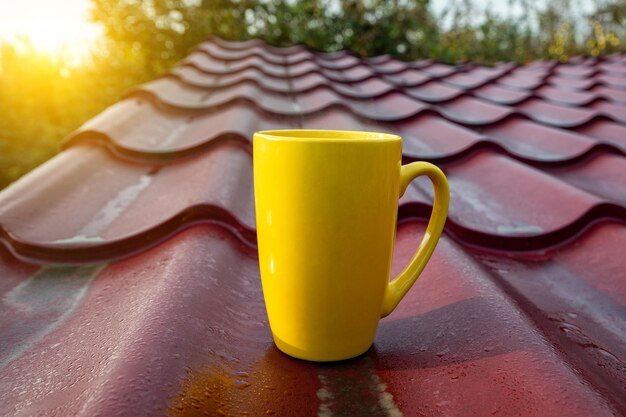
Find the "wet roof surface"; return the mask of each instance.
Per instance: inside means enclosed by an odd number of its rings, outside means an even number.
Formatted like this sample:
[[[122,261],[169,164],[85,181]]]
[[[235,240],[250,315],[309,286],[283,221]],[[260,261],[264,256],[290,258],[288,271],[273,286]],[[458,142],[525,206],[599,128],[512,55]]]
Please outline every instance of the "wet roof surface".
[[[387,56],[360,59],[346,52],[320,54],[299,46],[277,50],[258,41],[235,43],[214,38],[205,42],[168,74],[135,90],[74,133],[57,156],[0,193],[0,412],[4,415],[346,415],[429,416],[470,415],[605,416],[626,414],[626,81],[626,55],[613,55],[600,59],[578,58],[564,64],[542,61],[520,67],[506,62],[489,68],[468,64],[450,66],[430,61],[402,62]],[[331,365],[312,364],[286,357],[273,346],[262,297],[256,253],[250,137],[254,131],[278,127],[374,130],[402,134],[405,161],[426,160],[439,164],[449,177],[452,192],[449,218],[444,235],[420,279],[392,315],[381,321],[373,349],[358,359]],[[433,194],[427,182],[414,181],[401,200],[393,268],[398,273],[421,241]]]

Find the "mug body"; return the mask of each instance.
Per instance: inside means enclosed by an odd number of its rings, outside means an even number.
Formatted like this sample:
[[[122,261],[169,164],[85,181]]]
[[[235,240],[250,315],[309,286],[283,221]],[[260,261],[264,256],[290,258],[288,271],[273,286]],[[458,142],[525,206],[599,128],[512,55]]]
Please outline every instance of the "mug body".
[[[271,329],[277,347],[288,355],[312,361],[334,361],[358,356],[371,346],[381,314],[384,293],[389,279],[396,224],[401,164],[401,138],[390,134],[345,131],[283,130],[255,133],[253,141],[254,181],[259,262],[264,296]]]

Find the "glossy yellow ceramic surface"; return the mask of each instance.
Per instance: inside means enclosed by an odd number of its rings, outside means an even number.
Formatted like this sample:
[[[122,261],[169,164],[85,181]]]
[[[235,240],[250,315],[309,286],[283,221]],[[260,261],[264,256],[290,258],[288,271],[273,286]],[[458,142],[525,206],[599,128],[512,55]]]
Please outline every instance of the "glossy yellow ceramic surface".
[[[418,277],[433,252],[445,222],[449,199],[448,183],[442,171],[432,164],[417,162],[401,166],[401,138],[395,135],[363,132],[307,130],[280,130],[255,133],[253,143],[255,201],[260,270],[265,301],[274,340],[279,349],[294,357],[316,361],[333,361],[355,357],[366,351],[373,342],[379,319],[391,313]],[[412,179],[424,174],[433,181],[435,192],[434,209],[424,238],[410,263],[393,281],[389,282],[397,213],[398,200]]]

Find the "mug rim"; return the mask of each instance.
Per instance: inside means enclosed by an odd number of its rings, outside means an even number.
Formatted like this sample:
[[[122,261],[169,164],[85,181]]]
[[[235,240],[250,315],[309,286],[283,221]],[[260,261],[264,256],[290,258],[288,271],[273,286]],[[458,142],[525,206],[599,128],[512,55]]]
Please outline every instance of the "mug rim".
[[[395,134],[367,131],[337,130],[315,129],[279,129],[260,131],[254,133],[254,138],[258,137],[263,139],[275,141],[302,142],[314,142],[318,143],[327,142],[340,143],[338,142],[351,143],[381,143],[401,141],[401,137]]]

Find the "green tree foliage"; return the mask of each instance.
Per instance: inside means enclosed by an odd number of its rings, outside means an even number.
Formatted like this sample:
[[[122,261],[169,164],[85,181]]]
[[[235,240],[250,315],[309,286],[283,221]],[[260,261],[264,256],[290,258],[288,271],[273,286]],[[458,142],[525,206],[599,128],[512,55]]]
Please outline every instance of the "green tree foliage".
[[[262,38],[272,45],[287,46],[297,43],[304,44],[314,49],[328,52],[347,49],[363,56],[391,54],[408,59],[427,56],[436,47],[439,33],[436,21],[428,8],[428,0],[404,1],[373,0],[369,1],[345,0],[340,2],[306,1],[295,2],[283,0],[266,4],[260,3],[246,10],[247,21],[250,35]]]
[[[116,50],[128,56],[141,57],[142,70],[153,76],[166,70],[186,54],[189,49],[196,45],[211,33],[232,39],[242,39],[248,36],[246,27],[243,23],[245,7],[237,1],[229,0],[210,0],[202,2],[179,0],[153,0],[149,1],[127,0],[116,1],[108,0],[93,0],[92,19],[102,24],[107,39],[114,44]]]
[[[120,98],[121,94],[132,86],[147,80],[149,76],[141,67],[141,58],[133,55],[127,60],[124,53],[109,53],[109,45],[102,45],[99,53],[80,66],[67,66],[68,58],[61,55],[55,57],[37,52],[27,41],[0,45],[0,188],[5,186],[55,154],[62,139],[86,121]]]
[[[539,7],[533,0],[507,0],[510,7],[521,10],[521,16],[507,17],[476,8],[472,0],[451,0],[442,15],[434,16],[429,0],[92,0],[92,19],[104,27],[105,37],[93,49],[92,55],[80,66],[69,66],[64,56],[51,57],[37,52],[25,41],[0,45],[0,189],[53,155],[58,148],[60,140],[85,121],[119,99],[126,90],[167,70],[207,36],[214,35],[233,40],[260,38],[275,46],[303,44],[320,51],[351,50],[362,56],[389,54],[408,60],[430,58],[449,63],[467,60],[487,64],[499,61],[527,62],[534,59],[566,60],[573,55],[584,54],[593,56],[626,50],[626,3],[622,0],[595,0],[595,11],[581,13],[577,0],[549,0]]]

